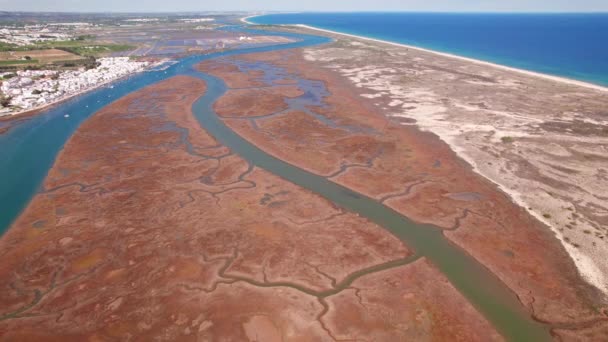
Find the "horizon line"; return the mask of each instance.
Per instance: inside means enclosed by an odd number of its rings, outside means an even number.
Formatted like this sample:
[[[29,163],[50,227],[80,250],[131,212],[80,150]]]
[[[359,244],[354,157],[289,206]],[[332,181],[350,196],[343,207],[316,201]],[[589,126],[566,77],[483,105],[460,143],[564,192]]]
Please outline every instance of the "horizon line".
[[[163,11],[142,12],[132,11],[115,11],[111,10],[105,11],[81,11],[29,10],[0,10],[0,14],[22,13],[33,14],[39,13],[42,14],[137,14],[141,15],[148,14],[203,14],[207,13],[212,15],[223,14],[256,14],[260,15],[269,14],[292,14],[315,13],[325,13],[329,14],[334,13],[409,13],[432,14],[608,14],[608,10],[590,11],[522,11],[464,11],[418,10],[414,11],[402,10],[387,10],[383,11],[373,10],[337,10],[333,11],[313,10],[288,11],[274,10],[211,10],[207,11],[203,10]]]

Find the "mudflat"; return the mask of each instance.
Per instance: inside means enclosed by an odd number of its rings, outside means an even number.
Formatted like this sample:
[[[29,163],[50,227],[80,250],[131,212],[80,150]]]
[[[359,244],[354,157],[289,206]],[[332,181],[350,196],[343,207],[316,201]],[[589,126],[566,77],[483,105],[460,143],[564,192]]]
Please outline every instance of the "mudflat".
[[[202,63],[198,68],[223,79],[235,91],[229,91],[216,103],[215,110],[233,130],[270,154],[378,200],[413,220],[442,227],[447,237],[467,251],[500,278],[518,297],[534,318],[550,326],[554,335],[572,338],[579,336],[600,338],[608,333],[608,323],[601,294],[581,277],[576,266],[554,233],[487,179],[478,174],[438,137],[386,115],[373,96],[362,96],[368,91],[355,84],[330,65],[332,60],[326,61],[309,57],[334,49],[344,43],[338,42],[321,47],[230,57]],[[269,93],[276,87],[275,98],[285,83],[299,87],[303,95],[297,97],[283,96],[285,102],[275,101],[263,114],[255,116],[237,115],[252,111],[253,106],[260,106],[238,96],[238,88],[246,82],[249,93]],[[320,68],[315,64],[320,61],[327,67]]]
[[[477,172],[496,184],[518,204],[551,229],[562,243],[586,280],[608,295],[608,221],[606,216],[608,199],[604,194],[608,192],[607,164],[608,160],[607,120],[608,87],[581,85],[574,81],[554,78],[463,59],[413,48],[325,32],[337,40],[334,44],[304,50],[305,59],[319,67],[334,70],[354,85],[361,97],[365,98],[392,120],[407,125],[416,125],[419,129],[433,133],[446,143]]]
[[[25,341],[58,340],[152,339],[161,336],[166,340],[288,340],[309,341],[361,338],[372,340],[400,340],[427,337],[438,340],[484,341],[501,339],[488,322],[462,297],[436,268],[382,228],[354,214],[343,211],[321,197],[251,165],[207,134],[192,115],[191,106],[207,89],[203,80],[179,75],[133,93],[109,105],[87,120],[70,139],[46,178],[43,188],[0,241],[3,262],[0,267],[0,339]],[[282,90],[280,96],[300,94]]]

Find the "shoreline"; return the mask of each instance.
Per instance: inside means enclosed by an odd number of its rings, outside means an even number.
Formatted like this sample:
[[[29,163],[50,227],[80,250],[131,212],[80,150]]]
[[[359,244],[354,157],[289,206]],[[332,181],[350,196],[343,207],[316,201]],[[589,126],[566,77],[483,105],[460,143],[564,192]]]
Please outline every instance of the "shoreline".
[[[488,62],[413,46],[343,33],[300,24],[294,25],[277,25],[287,27],[296,27],[368,41],[411,49],[479,65],[492,67],[496,69],[513,72],[527,76],[573,86],[577,86],[601,92],[608,92],[608,87],[551,75],[525,70]],[[530,215],[550,229],[571,258],[581,276],[586,282],[600,291],[604,296],[608,296],[608,287],[605,274],[599,269],[592,257],[581,252],[566,241],[556,226],[538,212],[527,210]],[[431,132],[447,144],[459,157],[470,165],[472,171],[496,185],[498,189],[510,198],[512,202],[523,208],[528,208],[529,204],[522,198],[522,194],[509,188],[493,179],[481,171],[477,162],[465,149],[457,145],[452,137],[439,130],[432,130],[417,122],[416,126],[423,131]],[[250,16],[241,19],[244,23],[257,25],[246,20],[254,16]]]
[[[265,14],[261,14],[259,15],[252,15],[244,17],[239,19],[240,21],[246,24],[253,25],[257,25],[257,24],[250,22],[247,19],[264,15]]]
[[[522,192],[510,189],[496,180],[492,178],[481,170],[479,162],[464,148],[456,143],[455,139],[444,131],[431,129],[427,126],[423,126],[418,123],[413,124],[422,132],[426,132],[434,134],[438,139],[446,143],[458,157],[470,166],[471,171],[492,183],[514,203],[522,208],[530,215],[549,229],[560,243],[576,267],[582,279],[602,293],[608,299],[608,285],[605,274],[599,269],[594,259],[589,256],[567,242],[557,226],[537,211],[529,210],[530,204],[524,200]]]
[[[303,24],[275,24],[278,26],[303,28],[321,32],[327,33],[384,44],[400,47],[412,49],[419,51],[430,53],[441,56],[491,67],[539,78],[570,85],[578,86],[604,92],[608,92],[608,87],[564,77],[552,75],[534,71],[512,67],[505,65],[444,52],[439,51],[406,44],[351,34],[316,27]],[[262,15],[252,15],[239,19],[243,22],[250,25],[264,25],[250,22],[247,19],[260,16]]]
[[[35,115],[47,109],[49,109],[66,101],[95,90],[102,87],[114,82],[127,78],[131,76],[147,70],[157,65],[155,64],[151,64],[135,72],[124,75],[120,77],[102,82],[91,87],[86,88],[78,91],[74,93],[55,99],[55,100],[36,107],[30,108],[26,110],[17,112],[9,113],[0,116],[0,121],[9,121],[13,119],[26,117],[31,115]]]
[[[362,64],[369,61],[360,50],[352,55],[362,56],[361,64],[347,66],[335,60],[350,55],[348,47],[334,51],[332,44],[310,48],[335,52],[316,55],[328,58],[316,60],[307,54],[270,52],[247,56],[235,61],[203,65],[200,70],[226,81],[228,89],[257,88],[260,93],[224,93],[214,108],[218,117],[239,136],[266,153],[280,160],[317,175],[328,178],[333,182],[382,204],[417,224],[428,224],[446,228],[445,234],[450,243],[464,249],[476,260],[490,270],[528,305],[537,300],[540,304],[560,287],[555,285],[545,293],[545,283],[558,284],[563,279],[570,279],[563,284],[579,284],[589,297],[598,298],[598,292],[579,277],[579,272],[562,246],[541,223],[525,214],[511,199],[481,176],[471,172],[469,166],[432,133],[414,127],[403,129],[396,123],[386,130],[388,120],[381,111],[370,109],[365,100],[358,98],[359,91],[334,70],[349,67],[360,69]],[[259,65],[265,71],[277,68],[290,75],[292,82],[300,84],[300,79],[313,79],[324,84],[324,104],[331,109],[322,113],[336,120],[348,118],[353,126],[371,126],[384,133],[377,135],[364,130],[345,134],[371,137],[362,139],[371,147],[379,141],[392,141],[394,148],[384,150],[380,155],[365,151],[367,165],[361,165],[366,171],[345,171],[339,156],[349,155],[361,145],[343,138],[342,129],[327,123],[315,123],[315,114],[299,114],[288,117],[258,116],[251,113],[260,107],[244,98],[254,98],[266,92],[266,86],[277,87],[269,78],[265,84],[251,87],[240,78],[233,77],[239,72],[225,65],[238,65],[242,60]],[[468,225],[464,233],[447,233],[457,230],[468,215],[464,207],[480,214],[484,208],[493,211],[491,217],[481,215],[462,225]],[[460,191],[469,191],[480,196],[473,199],[459,199],[466,202],[452,202],[444,194],[456,194]],[[319,147],[319,153],[288,153],[301,144]],[[290,112],[287,108],[274,104],[263,108],[265,113]],[[262,133],[253,123],[258,119],[264,120],[265,129]],[[369,181],[360,181],[376,170],[381,176]],[[287,131],[296,136],[306,138],[284,139]],[[476,229],[474,225],[488,226],[487,233]],[[339,149],[325,148],[336,142],[342,145]],[[323,130],[323,137],[314,137],[319,128]],[[420,206],[414,205],[421,197],[414,196],[425,196]],[[412,165],[405,170],[399,169],[404,163]],[[533,289],[535,299],[531,301],[528,295]],[[245,80],[254,80],[255,76],[248,75]],[[538,316],[545,318],[550,316],[545,312]],[[401,197],[403,201],[395,199],[387,202],[392,197]],[[393,175],[402,176],[387,182]],[[236,112],[244,114],[237,117],[231,115]],[[426,185],[434,187],[426,192]],[[517,270],[511,268],[514,264],[519,266]],[[531,229],[518,229],[523,226]]]

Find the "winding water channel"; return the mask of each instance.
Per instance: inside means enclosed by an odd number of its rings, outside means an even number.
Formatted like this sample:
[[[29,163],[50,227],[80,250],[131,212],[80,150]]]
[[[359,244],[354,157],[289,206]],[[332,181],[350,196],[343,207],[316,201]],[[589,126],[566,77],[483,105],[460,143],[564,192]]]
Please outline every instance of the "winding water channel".
[[[194,70],[194,65],[204,60],[223,56],[309,46],[328,42],[328,38],[323,37],[286,33],[272,33],[277,35],[290,36],[300,41],[294,43],[229,51],[200,56],[189,57],[163,71],[150,71],[115,83],[113,88],[102,88],[64,103],[41,114],[21,121],[0,137],[0,233],[6,230],[38,190],[61,148],[82,122],[94,113],[111,102],[141,88],[176,75],[188,75],[198,77],[207,82],[208,90],[193,106],[193,112],[203,128],[242,157],[255,165],[324,197],[341,207],[365,217],[391,232],[417,253],[431,261],[449,280],[494,326],[507,340],[520,341],[539,341],[551,339],[548,328],[532,319],[512,291],[493,274],[464,250],[449,241],[438,228],[429,225],[417,224],[377,201],[339,185],[321,176],[311,173],[271,156],[247,141],[228,128],[212,109],[212,105],[228,89],[221,79]],[[70,114],[68,119],[63,114]]]

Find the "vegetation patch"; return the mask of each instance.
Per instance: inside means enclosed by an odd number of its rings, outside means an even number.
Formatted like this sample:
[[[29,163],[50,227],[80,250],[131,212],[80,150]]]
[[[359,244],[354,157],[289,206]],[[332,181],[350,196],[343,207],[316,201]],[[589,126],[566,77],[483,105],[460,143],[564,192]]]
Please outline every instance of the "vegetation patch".
[[[13,65],[32,64],[37,64],[38,62],[38,60],[32,59],[28,59],[30,60],[24,59],[26,60],[0,60],[0,65]]]
[[[52,66],[51,68],[65,67],[69,68],[74,67],[84,66],[88,68],[94,67],[95,63],[94,58],[101,57],[116,52],[126,51],[134,49],[134,46],[123,44],[99,44],[92,40],[94,37],[90,35],[83,35],[71,40],[39,42],[25,46],[18,46],[14,44],[0,43],[0,68],[6,70],[29,69],[40,69]]]
[[[77,55],[89,57],[90,56],[94,57],[114,52],[118,52],[130,50],[134,48],[133,46],[121,44],[105,44],[103,45],[97,45],[75,46],[67,46],[57,47],[57,49],[73,53]]]

